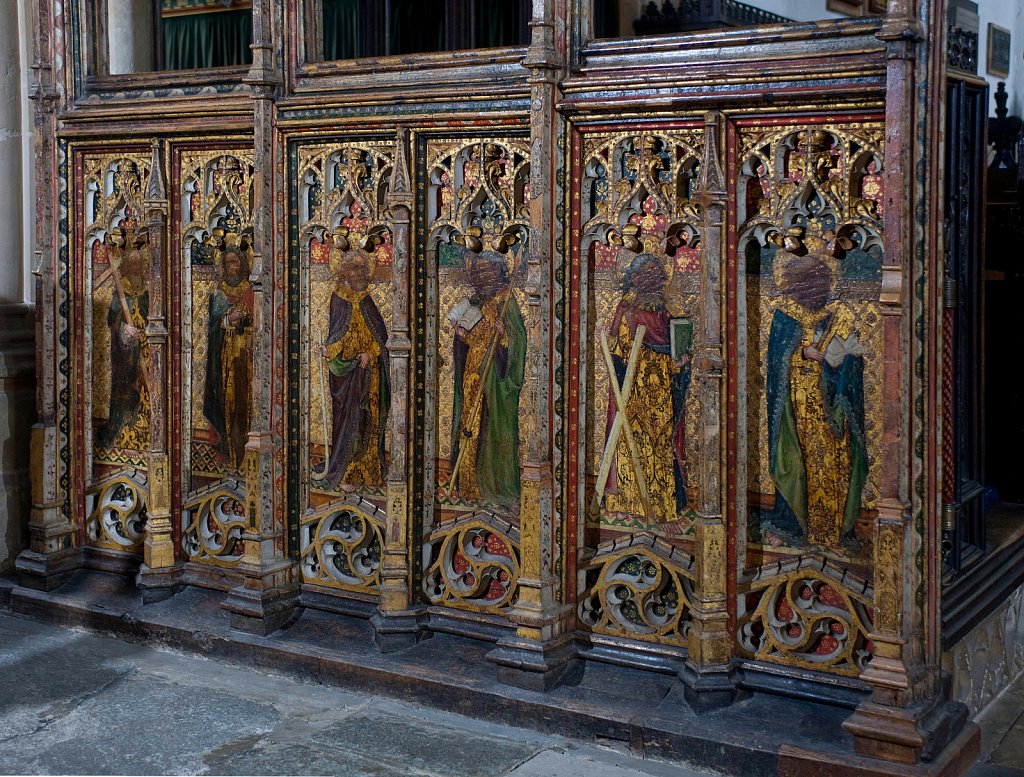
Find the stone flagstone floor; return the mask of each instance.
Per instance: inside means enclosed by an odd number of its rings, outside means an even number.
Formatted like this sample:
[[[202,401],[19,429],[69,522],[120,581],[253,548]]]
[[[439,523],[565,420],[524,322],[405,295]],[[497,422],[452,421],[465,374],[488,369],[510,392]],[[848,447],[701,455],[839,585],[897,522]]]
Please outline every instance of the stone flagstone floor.
[[[0,614],[0,774],[339,775],[343,777],[500,777],[699,777],[711,772],[632,756],[613,748],[586,745],[522,728],[493,724],[393,700],[237,668],[216,661],[149,648],[102,635],[51,626],[8,614]],[[1024,777],[1024,681],[1023,677],[982,714],[982,760],[969,771],[969,777]]]
[[[498,725],[386,699],[249,671],[198,657],[165,652],[90,633],[55,627],[0,613],[0,774],[339,775],[343,777],[496,777],[503,774],[518,777],[697,777],[710,773],[645,759],[519,728]]]

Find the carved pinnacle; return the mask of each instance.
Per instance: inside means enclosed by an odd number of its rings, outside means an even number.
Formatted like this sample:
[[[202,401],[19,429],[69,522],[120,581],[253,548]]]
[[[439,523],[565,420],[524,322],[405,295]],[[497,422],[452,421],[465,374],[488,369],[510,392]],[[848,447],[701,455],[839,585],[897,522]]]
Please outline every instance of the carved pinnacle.
[[[166,187],[163,172],[162,145],[159,139],[154,138],[151,143],[152,148],[151,155],[151,169],[144,196],[147,206],[156,206],[167,201]]]
[[[389,205],[393,207],[399,205],[412,206],[413,194],[408,157],[408,146],[410,133],[407,127],[399,126],[396,135],[394,164],[388,196]]]

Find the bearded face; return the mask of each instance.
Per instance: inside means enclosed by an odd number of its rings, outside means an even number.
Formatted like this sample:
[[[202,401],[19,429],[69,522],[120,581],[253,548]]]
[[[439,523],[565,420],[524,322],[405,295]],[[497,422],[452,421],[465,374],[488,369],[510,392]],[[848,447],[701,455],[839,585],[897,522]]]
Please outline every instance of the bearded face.
[[[126,254],[121,264],[120,269],[121,275],[137,288],[141,288],[144,283],[145,275],[145,263],[142,254],[139,250],[135,249]]]
[[[368,264],[364,262],[354,262],[343,267],[341,274],[341,279],[348,287],[354,291],[359,292],[365,291],[368,287],[370,278],[370,270]]]
[[[505,287],[505,282],[502,268],[496,261],[485,261],[474,264],[470,279],[475,294],[481,299],[486,300],[494,297]]]
[[[239,284],[243,279],[242,260],[237,252],[227,252],[224,258],[224,278],[227,283],[233,286]]]

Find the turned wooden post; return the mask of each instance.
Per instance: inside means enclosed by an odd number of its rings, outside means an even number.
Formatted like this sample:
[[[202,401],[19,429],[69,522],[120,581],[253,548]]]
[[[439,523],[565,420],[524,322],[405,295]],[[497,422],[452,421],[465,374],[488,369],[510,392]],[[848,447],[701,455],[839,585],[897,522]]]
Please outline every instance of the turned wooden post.
[[[532,423],[522,441],[520,521],[521,560],[518,601],[509,616],[517,628],[515,636],[501,641],[487,657],[499,665],[498,680],[523,687],[546,690],[556,683],[576,657],[573,640],[574,614],[556,595],[552,455],[553,438],[549,423]],[[522,396],[536,419],[546,419],[549,413],[553,375],[549,356],[552,315],[552,271],[556,248],[556,198],[558,126],[564,119],[555,111],[559,95],[558,81],[565,66],[564,48],[555,42],[563,39],[564,10],[558,0],[542,0],[533,3],[532,38],[524,66],[530,70],[531,109],[530,238],[526,291],[527,357],[528,390]]]
[[[945,94],[942,42],[945,19],[942,13],[924,14],[918,0],[890,0],[887,18],[878,36],[886,45],[887,66],[885,175],[884,254],[880,300],[883,317],[883,390],[881,490],[874,536],[874,618],[871,638],[875,652],[860,678],[871,685],[872,694],[844,724],[858,753],[908,764],[932,759],[956,736],[964,738],[960,746],[966,753],[977,746],[976,727],[966,721],[966,707],[944,699],[938,672],[938,632],[941,628],[937,583],[941,562],[938,504],[927,485],[924,498],[915,494],[914,479],[921,476],[927,482],[935,476],[934,462],[929,461],[928,445],[915,446],[914,440],[938,435],[938,420],[915,414],[916,401],[930,391],[930,381],[939,379],[935,369],[919,369],[927,360],[942,301],[935,279],[940,277],[937,227],[942,221],[938,194],[942,186],[934,153],[940,133],[938,104]],[[913,288],[925,277],[932,279],[921,301],[917,299]],[[916,225],[932,224],[920,245],[915,238]],[[917,170],[928,168],[927,181],[917,182]],[[921,78],[929,79],[931,90],[921,90]],[[922,467],[919,475],[911,463],[919,457]],[[915,535],[920,537],[924,553],[917,553]],[[917,319],[925,323],[919,338]]]
[[[147,515],[144,562],[136,579],[145,602],[159,601],[172,595],[180,585],[181,568],[177,566],[171,514],[171,474],[169,465],[167,420],[169,375],[168,331],[165,310],[168,285],[167,232],[169,203],[164,176],[164,160],[161,141],[153,140],[150,173],[144,195],[144,204],[151,261],[149,291],[149,311],[146,336],[149,347],[150,439],[148,452]]]
[[[243,532],[244,556],[238,567],[243,583],[231,590],[223,605],[231,614],[231,626],[264,635],[275,630],[295,616],[299,603],[299,573],[296,564],[289,558],[285,525],[284,493],[275,486],[275,464],[284,459],[284,441],[275,438],[271,424],[275,402],[281,403],[287,387],[275,384],[275,343],[285,336],[276,319],[275,312],[283,304],[284,262],[277,259],[274,227],[276,180],[274,167],[275,149],[274,100],[282,83],[282,4],[271,0],[253,2],[253,63],[245,79],[252,92],[254,115],[255,176],[253,218],[254,260],[250,278],[254,292],[251,409],[250,428],[243,465],[246,490],[247,525]]]
[[[724,379],[722,278],[726,260],[725,217],[727,194],[720,151],[724,120],[719,112],[705,114],[704,155],[695,200],[702,210],[702,236],[700,318],[696,333],[693,384],[699,404],[700,429],[699,456],[697,464],[698,502],[694,550],[696,567],[688,657],[681,675],[686,697],[691,704],[702,707],[728,703],[734,698],[736,687],[734,674],[730,669],[734,643],[728,628],[727,573],[727,537],[724,517],[724,490],[727,476],[723,443],[723,391]]]
[[[414,196],[409,160],[410,131],[400,126],[396,134],[394,163],[388,196],[393,234],[393,318],[392,329],[387,345],[390,358],[391,412],[391,459],[387,479],[386,537],[382,562],[379,611],[371,620],[375,630],[375,641],[382,653],[406,648],[430,633],[424,630],[425,608],[414,608],[411,571],[414,514],[409,496],[410,449],[409,428],[409,388],[411,342],[409,334],[411,240],[411,224]]]
[[[61,272],[57,250],[54,212],[53,181],[58,178],[55,117],[61,102],[55,81],[53,54],[51,0],[36,0],[32,5],[33,53],[30,81],[30,98],[34,104],[35,242],[36,356],[37,420],[32,429],[30,443],[31,511],[28,525],[29,547],[17,557],[16,566],[20,583],[27,587],[50,590],[62,584],[81,563],[80,550],[77,546],[79,526],[63,508],[70,496],[61,486],[58,462],[61,443],[59,416],[71,410],[58,404],[59,382],[57,372],[59,342],[58,321],[59,300],[58,280]]]

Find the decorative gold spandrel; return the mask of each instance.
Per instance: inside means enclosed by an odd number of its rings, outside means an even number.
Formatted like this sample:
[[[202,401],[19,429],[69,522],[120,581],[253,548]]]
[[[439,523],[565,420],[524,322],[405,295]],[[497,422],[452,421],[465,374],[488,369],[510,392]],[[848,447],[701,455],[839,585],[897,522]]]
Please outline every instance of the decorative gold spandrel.
[[[694,326],[697,322],[700,278],[701,211],[693,199],[703,151],[703,129],[584,134],[581,191],[581,257],[588,265],[587,375],[586,481],[589,524],[603,537],[622,531],[649,531],[670,541],[692,541],[697,480],[686,463],[698,457],[697,399],[690,386]]]
[[[424,547],[424,572],[422,586],[428,601],[435,604],[481,612],[504,614],[516,603],[521,562],[519,529],[509,522],[486,513],[476,513],[437,526],[430,535]]]
[[[747,414],[748,566],[813,548],[864,571],[870,567],[872,522],[879,493],[882,367],[882,332],[879,302],[882,260],[882,132],[880,123],[859,123],[742,129],[738,135],[737,186],[738,253],[746,268],[744,274],[747,333]]]
[[[193,494],[183,507],[182,524],[182,549],[189,560],[229,568],[236,566],[244,556],[244,543],[242,535],[246,525],[244,484],[232,478],[226,478]]]
[[[303,581],[310,584],[362,593],[377,594],[380,588],[380,576],[386,526],[386,515],[370,501],[354,495],[328,502],[304,515],[300,521],[300,550]]]
[[[125,467],[86,490],[86,512],[85,529],[88,542],[93,546],[133,554],[140,554],[146,537],[147,511],[147,473]]]
[[[577,610],[580,626],[595,633],[685,647],[692,623],[690,610],[693,593],[694,558],[662,539],[647,534],[635,535],[629,534],[601,544],[591,558],[583,563],[580,568],[585,584]]]

